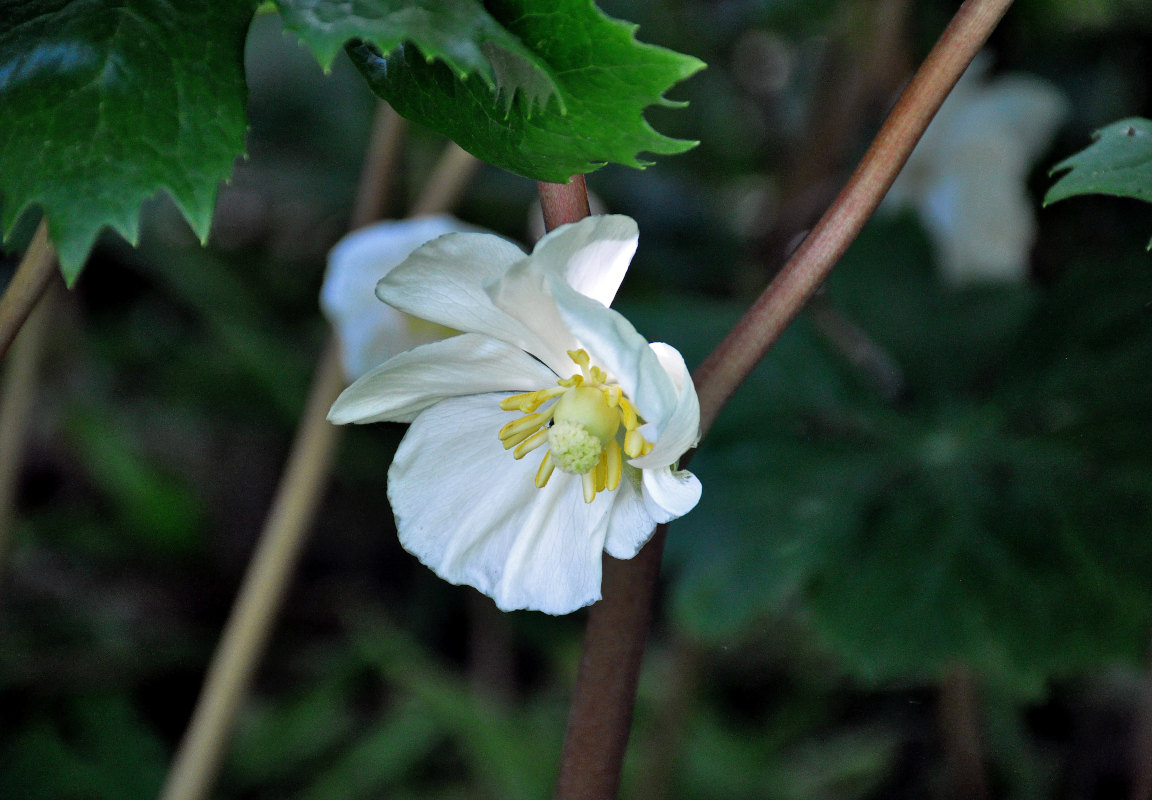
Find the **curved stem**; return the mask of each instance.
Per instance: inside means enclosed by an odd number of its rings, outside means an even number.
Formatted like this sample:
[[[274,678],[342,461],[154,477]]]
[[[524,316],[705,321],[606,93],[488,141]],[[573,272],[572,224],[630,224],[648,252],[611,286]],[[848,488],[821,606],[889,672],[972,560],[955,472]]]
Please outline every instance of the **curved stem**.
[[[231,615],[212,660],[200,698],[161,795],[166,800],[193,800],[206,795],[217,772],[233,723],[272,630],[272,622],[280,606],[319,501],[338,440],[337,429],[326,421],[326,414],[345,384],[336,339],[331,339],[322,355],[287,467]]]
[[[35,306],[46,290],[56,265],[55,251],[48,237],[47,218],[43,218],[40,223],[27,250],[16,271],[0,299],[0,359],[4,358],[9,348]]]
[[[700,399],[702,436],[709,430],[721,408],[796,315],[875,210],[943,100],[1011,4],[1012,0],[966,0],[906,89],[843,191],[762,295],[693,375]],[[603,599],[592,607],[571,708],[555,798],[559,800],[610,800],[616,796],[630,727],[641,661],[651,618],[666,528],[660,525],[652,539],[632,561],[622,562],[604,556]],[[547,228],[582,217],[579,198],[584,188],[541,183],[541,197]]]
[[[940,685],[939,708],[940,733],[944,742],[946,771],[948,784],[946,791],[948,796],[957,800],[988,800],[990,794],[985,765],[985,751],[977,677],[970,668],[958,664],[945,675]]]
[[[694,373],[700,399],[702,435],[709,430],[720,410],[816,290],[877,207],[946,96],[1011,5],[1012,0],[966,0],[911,81],[841,193],[749,311]]]
[[[0,582],[5,574],[16,513],[17,490],[28,430],[28,422],[33,410],[37,393],[37,376],[49,330],[55,299],[52,282],[48,281],[48,289],[32,311],[15,340],[10,359],[6,361],[0,393]]]
[[[561,184],[538,182],[538,188],[546,230],[550,231],[559,226],[577,221],[590,215],[590,211],[585,180],[583,174],[571,177],[569,184]]]
[[[327,412],[345,384],[339,357],[339,342],[331,337],[317,365],[310,394],[287,465],[237,599],[213,657],[204,686],[161,793],[162,800],[198,800],[207,794],[218,770],[236,716],[265,647],[326,484],[326,479],[339,439],[339,429],[326,421]],[[383,171],[391,168],[394,158],[388,154],[370,153],[366,156],[357,203],[352,215],[353,225],[363,225],[383,215],[384,192],[365,187],[386,181]],[[471,172],[450,144],[441,161],[451,169],[437,169],[417,204],[431,212],[439,210],[426,199],[432,197],[447,205],[457,200]],[[393,111],[383,109],[376,119],[372,142],[399,147],[399,134],[387,135],[381,130],[393,125]]]

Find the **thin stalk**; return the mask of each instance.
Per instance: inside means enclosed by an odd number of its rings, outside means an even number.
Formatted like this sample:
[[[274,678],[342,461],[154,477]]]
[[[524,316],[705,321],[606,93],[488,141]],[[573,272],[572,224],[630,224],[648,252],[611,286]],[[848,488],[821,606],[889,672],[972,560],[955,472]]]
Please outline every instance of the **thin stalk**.
[[[815,291],[873,213],[946,96],[1011,5],[1012,0],[967,0],[955,15],[897,103],[849,182],[763,294],[693,375],[700,399],[702,436],[709,430],[720,410]],[[632,717],[636,687],[654,601],[666,527],[660,525],[652,539],[631,562],[618,562],[606,556],[601,601],[592,607],[565,740],[556,795],[557,800],[610,800],[616,796]],[[548,228],[565,221],[578,207],[577,198],[563,189],[541,183],[541,198]]]
[[[5,574],[16,513],[17,490],[28,431],[28,423],[34,407],[37,391],[37,378],[52,315],[54,294],[48,281],[49,289],[35,306],[15,340],[10,359],[6,359],[2,385],[0,387],[0,579]]]
[[[900,98],[844,189],[756,302],[693,375],[700,397],[702,434],[709,430],[719,411],[817,289],[878,206],[945,97],[1011,5],[1012,0],[967,0],[956,14]]]
[[[1139,697],[1139,702],[1133,727],[1131,746],[1131,779],[1128,796],[1129,800],[1152,800],[1152,667],[1146,666]],[[1152,662],[1152,646],[1148,651],[1148,659]]]
[[[214,781],[237,714],[266,645],[321,496],[338,441],[337,429],[326,421],[326,414],[345,384],[337,341],[331,338],[321,356],[289,460],[233,609],[207,672],[205,683],[161,794],[162,800],[197,800],[207,795]]]
[[[43,218],[39,225],[22,260],[0,299],[0,360],[4,359],[17,334],[46,290],[56,266],[55,250],[49,238],[47,218]]]
[[[954,800],[988,800],[990,795],[985,764],[985,749],[977,679],[972,670],[964,666],[956,666],[944,676],[940,688],[938,716],[944,745],[947,780],[946,794]]]
[[[160,796],[162,800],[199,800],[207,795],[216,776],[238,712],[263,653],[319,503],[339,439],[339,429],[326,421],[327,412],[345,384],[339,357],[339,342],[332,336],[318,362],[308,400],[287,464],[237,599],[209,667],[204,686]],[[376,186],[387,180],[382,170],[390,169],[395,157],[388,154],[368,153],[362,173],[358,201],[352,216],[354,226],[361,226],[381,216],[386,193],[369,189],[364,184]],[[459,164],[463,160],[449,147],[442,159],[457,166],[452,169],[435,171],[441,183],[427,185],[421,200],[430,211],[439,211],[424,200],[433,195],[447,206],[459,197],[470,172]],[[390,109],[377,115],[372,141],[399,147],[399,135],[385,136],[381,129],[395,124]]]
[[[472,176],[479,167],[480,162],[453,142],[449,142],[434,168],[422,193],[416,200],[409,212],[409,216],[415,217],[438,213],[455,206]]]

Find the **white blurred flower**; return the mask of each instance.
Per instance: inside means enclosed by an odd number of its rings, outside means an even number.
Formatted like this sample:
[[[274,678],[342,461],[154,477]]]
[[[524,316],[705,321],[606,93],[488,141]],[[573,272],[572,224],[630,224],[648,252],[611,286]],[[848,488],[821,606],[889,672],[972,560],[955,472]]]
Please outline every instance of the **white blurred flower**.
[[[377,223],[354,232],[341,239],[329,253],[328,265],[320,295],[321,308],[336,332],[341,345],[341,359],[347,379],[351,382],[389,358],[412,347],[454,335],[456,331],[397,311],[379,300],[375,293],[376,284],[420,245],[447,233],[478,230],[450,216],[440,215]]]
[[[600,598],[601,553],[624,559],[634,557],[658,524],[688,513],[700,499],[700,483],[691,473],[677,469],[677,461],[699,438],[699,403],[682,356],[670,345],[646,342],[625,318],[609,308],[637,246],[636,224],[626,216],[601,216],[563,226],[543,237],[530,255],[495,235],[461,233],[444,236],[422,246],[378,284],[379,297],[399,310],[465,333],[404,352],[366,374],[340,396],[328,416],[334,423],[412,422],[389,470],[388,491],[402,545],[448,582],[472,585],[493,598],[501,609],[534,609],[554,614],[571,612]]]
[[[920,141],[884,201],[888,209],[915,208],[935,245],[945,277],[957,287],[980,282],[1019,282],[1025,279],[1036,229],[1032,200],[1025,184],[1034,162],[1042,155],[1069,110],[1066,96],[1051,83],[1026,73],[1007,74],[985,82],[984,77],[990,65],[989,55],[981,52],[961,78]]]

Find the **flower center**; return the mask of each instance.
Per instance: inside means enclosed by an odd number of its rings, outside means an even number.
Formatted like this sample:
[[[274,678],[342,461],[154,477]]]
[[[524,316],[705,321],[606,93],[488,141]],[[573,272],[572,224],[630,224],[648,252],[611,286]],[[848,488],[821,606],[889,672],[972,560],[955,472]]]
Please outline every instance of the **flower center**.
[[[609,383],[603,370],[590,365],[589,355],[582,349],[568,352],[582,372],[558,381],[556,387],[511,396],[501,401],[501,408],[509,411],[518,410],[526,415],[503,426],[498,434],[506,449],[512,449],[514,458],[520,459],[545,443],[549,444],[536,475],[535,486],[544,488],[556,468],[563,472],[581,476],[585,502],[592,502],[598,492],[617,489],[623,473],[623,453],[633,458],[646,454],[653,448],[637,431],[641,423],[635,409],[617,384]],[[544,412],[537,409],[556,400]]]

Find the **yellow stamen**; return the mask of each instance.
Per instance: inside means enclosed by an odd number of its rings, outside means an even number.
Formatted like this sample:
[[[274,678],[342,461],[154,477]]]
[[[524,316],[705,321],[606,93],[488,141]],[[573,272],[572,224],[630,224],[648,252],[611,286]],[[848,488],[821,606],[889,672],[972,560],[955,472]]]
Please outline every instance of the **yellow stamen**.
[[[582,349],[566,351],[570,358],[581,368],[581,372],[587,375],[589,369],[590,357],[588,353]]]
[[[642,455],[645,441],[636,429],[630,429],[625,435],[623,450],[630,458],[636,458]]]
[[[605,466],[606,478],[605,487],[609,490],[617,490],[622,476],[622,456],[620,446],[614,438],[608,445],[602,458],[602,462]]]
[[[558,386],[552,388],[514,395],[503,399],[500,403],[501,409],[509,411],[518,410],[524,413],[533,412],[550,399],[564,393],[565,388]]]
[[[555,468],[550,451],[546,451],[536,474],[534,483],[537,488],[544,488],[547,484]]]
[[[504,444],[505,449],[509,449],[536,431],[551,418],[552,413],[534,413],[508,423],[501,428],[498,435]]]
[[[595,480],[593,476],[594,470],[585,473],[581,476],[583,492],[583,496],[586,503],[590,503],[594,500],[596,493]]]
[[[604,491],[606,487],[607,479],[607,462],[605,454],[602,453],[593,471],[595,482],[595,487],[597,492]]]
[[[528,453],[548,441],[548,429],[542,429],[533,434],[516,446],[513,452],[514,458],[518,460],[522,458]]]
[[[590,355],[579,348],[568,353],[581,372],[559,380],[554,387],[509,396],[499,402],[502,410],[522,412],[525,416],[505,424],[499,431],[500,442],[517,460],[547,443],[547,448],[536,472],[534,483],[539,488],[545,487],[556,469],[580,476],[584,500],[590,504],[599,492],[616,490],[622,481],[625,457],[636,458],[650,453],[654,447],[638,430],[644,422],[620,385],[609,384],[606,371],[591,364]],[[536,411],[546,404],[551,404],[545,411]]]

